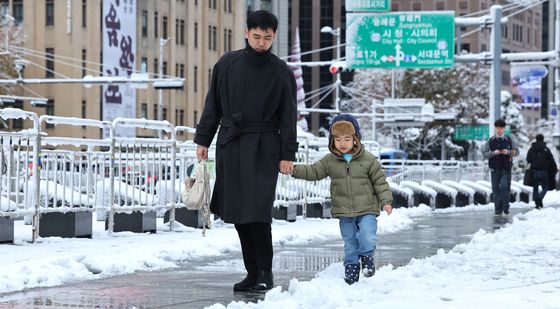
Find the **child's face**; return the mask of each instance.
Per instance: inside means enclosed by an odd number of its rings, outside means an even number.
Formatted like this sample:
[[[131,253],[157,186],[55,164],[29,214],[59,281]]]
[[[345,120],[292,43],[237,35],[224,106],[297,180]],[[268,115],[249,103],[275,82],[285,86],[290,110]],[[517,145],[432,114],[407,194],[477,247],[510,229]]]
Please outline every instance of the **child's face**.
[[[340,136],[334,136],[334,145],[336,149],[342,153],[347,153],[351,151],[353,147],[354,138],[350,135],[342,135]]]

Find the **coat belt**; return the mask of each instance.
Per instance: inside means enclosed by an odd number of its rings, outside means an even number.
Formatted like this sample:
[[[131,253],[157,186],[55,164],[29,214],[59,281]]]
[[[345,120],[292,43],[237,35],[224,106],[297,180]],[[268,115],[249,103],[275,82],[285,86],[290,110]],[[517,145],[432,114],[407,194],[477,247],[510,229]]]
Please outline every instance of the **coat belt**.
[[[243,118],[241,113],[232,114],[232,118],[222,118],[221,126],[227,128],[226,138],[222,145],[226,144],[233,139],[243,134],[248,133],[259,133],[278,132],[278,124],[272,121],[262,122],[244,122]]]

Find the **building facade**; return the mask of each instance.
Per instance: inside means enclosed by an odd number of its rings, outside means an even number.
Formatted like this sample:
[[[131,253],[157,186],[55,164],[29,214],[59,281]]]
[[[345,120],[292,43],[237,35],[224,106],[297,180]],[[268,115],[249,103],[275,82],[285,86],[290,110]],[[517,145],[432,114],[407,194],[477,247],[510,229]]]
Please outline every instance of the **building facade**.
[[[245,47],[243,31],[246,18],[246,1],[226,0],[148,0],[136,2],[136,48],[134,56],[134,69],[138,72],[149,73],[149,77],[158,77],[160,72],[165,76],[185,77],[183,90],[162,90],[162,108],[158,109],[159,93],[152,87],[136,90],[135,118],[164,119],[175,125],[195,126],[202,112],[211,74],[212,67],[225,52]],[[0,0],[0,9],[14,17],[16,23],[23,25],[25,36],[21,57],[31,62],[24,70],[24,78],[81,78],[86,75],[98,76],[105,71],[102,67],[102,21],[108,16],[103,16],[103,0]],[[45,107],[34,107],[28,102],[18,103],[18,107],[38,113],[81,118],[102,119],[102,86],[86,88],[79,84],[44,84],[12,87],[11,91],[20,96],[42,96],[49,100]],[[65,136],[98,138],[101,134],[97,128],[67,131],[47,127],[48,134]],[[152,136],[154,132],[138,131],[137,136]],[[158,116],[158,110],[164,112]]]

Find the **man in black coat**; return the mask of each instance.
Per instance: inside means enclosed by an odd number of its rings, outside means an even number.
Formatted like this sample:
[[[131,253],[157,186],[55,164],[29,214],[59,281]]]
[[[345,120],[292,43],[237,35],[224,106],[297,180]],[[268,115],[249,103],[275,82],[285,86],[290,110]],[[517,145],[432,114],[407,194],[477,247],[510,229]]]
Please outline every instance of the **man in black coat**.
[[[271,13],[260,10],[248,15],[245,36],[247,42],[245,48],[225,54],[213,68],[211,85],[207,95],[204,110],[197,128],[194,141],[197,145],[197,158],[205,161],[208,157],[208,149],[219,126],[216,147],[216,179],[210,207],[212,212],[228,223],[233,223],[239,235],[245,267],[248,273],[245,279],[233,286],[235,291],[267,290],[273,287],[272,263],[273,253],[271,232],[272,210],[279,171],[290,174],[293,169],[293,163],[298,146],[296,128],[296,84],[293,74],[286,64],[270,52],[278,24],[277,18]]]
[[[531,166],[533,193],[533,199],[537,209],[543,208],[543,199],[546,194],[548,189],[554,189],[554,187],[550,187],[551,181],[549,181],[554,179],[557,169],[554,157],[544,141],[544,136],[541,134],[536,134],[536,142],[534,142],[528,152],[526,160]],[[542,190],[539,194],[539,184],[542,188]]]

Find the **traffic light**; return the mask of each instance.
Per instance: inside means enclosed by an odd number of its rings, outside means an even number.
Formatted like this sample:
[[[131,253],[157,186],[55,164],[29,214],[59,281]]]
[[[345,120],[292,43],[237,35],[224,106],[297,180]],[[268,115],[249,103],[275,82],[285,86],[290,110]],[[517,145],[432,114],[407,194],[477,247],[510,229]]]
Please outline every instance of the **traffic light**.
[[[329,68],[329,71],[333,74],[337,74],[346,69],[346,62],[344,61],[333,61]]]

